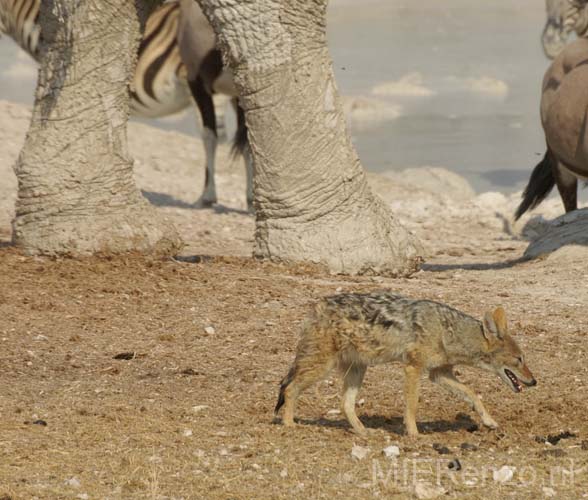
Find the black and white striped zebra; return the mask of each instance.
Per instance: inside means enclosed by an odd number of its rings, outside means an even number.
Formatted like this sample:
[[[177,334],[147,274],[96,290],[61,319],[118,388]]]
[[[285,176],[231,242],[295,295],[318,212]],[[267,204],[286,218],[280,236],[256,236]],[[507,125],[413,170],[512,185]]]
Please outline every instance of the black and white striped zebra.
[[[547,20],[542,35],[542,46],[545,53],[548,58],[553,59],[562,51],[571,33],[575,32],[578,37],[584,37],[588,36],[588,0],[546,0],[546,6]]]
[[[134,116],[150,118],[162,117],[185,109],[195,101],[201,115],[203,127],[202,135],[206,158],[206,169],[205,184],[200,203],[207,207],[217,202],[215,179],[215,159],[218,140],[216,117],[212,94],[219,93],[230,95],[237,114],[237,131],[232,151],[242,153],[246,161],[247,171],[247,204],[252,207],[252,167],[247,145],[247,133],[243,110],[238,106],[237,95],[230,72],[224,70],[220,53],[216,48],[216,37],[210,25],[194,0],[172,0],[161,5],[148,17],[140,45],[134,77],[130,83],[130,109]],[[0,31],[12,37],[20,47],[38,61],[42,32],[38,19],[41,0],[0,0]]]

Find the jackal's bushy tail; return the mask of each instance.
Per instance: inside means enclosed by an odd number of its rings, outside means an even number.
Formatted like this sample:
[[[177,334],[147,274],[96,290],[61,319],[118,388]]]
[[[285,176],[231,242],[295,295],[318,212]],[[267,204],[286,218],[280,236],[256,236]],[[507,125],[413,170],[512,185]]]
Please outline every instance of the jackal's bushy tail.
[[[294,364],[290,369],[287,375],[283,378],[281,382],[279,395],[277,403],[275,408],[274,413],[277,414],[285,402],[285,391],[292,381],[293,381],[296,370],[296,366]]]
[[[549,148],[548,148],[541,162],[534,168],[529,181],[522,195],[523,199],[516,211],[514,220],[518,220],[526,211],[536,207],[548,196],[555,184],[555,179],[553,174],[553,170],[556,160]]]

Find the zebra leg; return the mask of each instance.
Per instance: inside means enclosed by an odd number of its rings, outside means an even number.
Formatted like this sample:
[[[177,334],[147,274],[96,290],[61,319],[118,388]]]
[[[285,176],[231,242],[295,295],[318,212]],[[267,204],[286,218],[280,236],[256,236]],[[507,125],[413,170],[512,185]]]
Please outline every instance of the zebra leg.
[[[558,160],[556,164],[553,168],[553,172],[558,190],[562,199],[566,213],[577,209],[577,183],[578,185],[577,177]]]
[[[251,152],[247,137],[247,130],[244,111],[238,103],[238,98],[233,98],[232,103],[237,116],[237,129],[233,146],[233,150],[237,152],[241,152],[245,162],[246,172],[246,194],[247,206],[250,211],[253,211],[253,202],[254,198],[253,189],[253,164]]]
[[[213,100],[211,95],[204,86],[202,79],[198,77],[193,81],[189,81],[190,89],[200,112],[203,126],[202,137],[205,149],[206,164],[205,183],[204,190],[199,201],[204,206],[210,206],[217,203],[217,199],[215,181],[215,162],[217,143],[218,143],[216,121]]]

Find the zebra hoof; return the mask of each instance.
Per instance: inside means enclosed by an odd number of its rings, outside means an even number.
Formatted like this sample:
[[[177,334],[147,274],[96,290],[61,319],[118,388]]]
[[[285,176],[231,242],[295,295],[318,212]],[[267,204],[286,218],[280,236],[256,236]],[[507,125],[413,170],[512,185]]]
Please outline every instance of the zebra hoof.
[[[216,204],[217,204],[217,199],[208,199],[201,197],[194,205],[195,207],[200,208],[209,208]]]

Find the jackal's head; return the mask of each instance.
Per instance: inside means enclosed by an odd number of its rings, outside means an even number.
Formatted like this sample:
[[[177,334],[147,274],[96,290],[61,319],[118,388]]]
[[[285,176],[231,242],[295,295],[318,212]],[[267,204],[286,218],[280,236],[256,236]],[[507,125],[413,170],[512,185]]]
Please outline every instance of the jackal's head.
[[[523,355],[521,350],[515,341],[508,333],[506,315],[503,307],[498,307],[495,311],[485,313],[483,324],[483,333],[485,340],[484,352],[480,360],[479,366],[497,374],[516,393],[520,392],[524,385],[533,387],[537,383],[531,372],[525,363]]]

